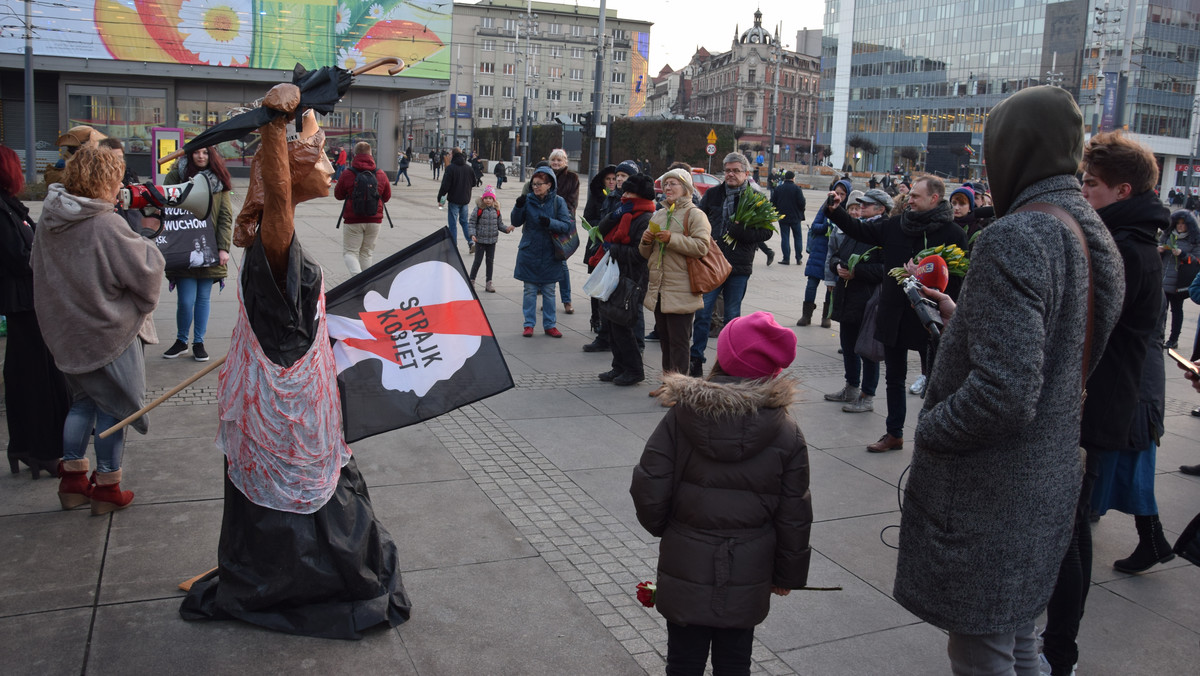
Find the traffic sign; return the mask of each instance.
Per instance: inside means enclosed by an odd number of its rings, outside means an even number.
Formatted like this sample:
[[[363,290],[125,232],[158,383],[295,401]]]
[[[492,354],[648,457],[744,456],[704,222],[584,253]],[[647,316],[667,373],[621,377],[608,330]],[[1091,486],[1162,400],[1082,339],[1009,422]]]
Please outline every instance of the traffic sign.
[[[715,155],[717,149],[715,144],[709,143],[706,148],[706,151],[709,156]]]
[[[717,136],[715,130],[711,129],[706,138],[708,144],[715,144],[717,141]]]
[[[414,134],[411,133],[406,136],[407,140],[411,142],[411,141],[415,140],[415,138]]]

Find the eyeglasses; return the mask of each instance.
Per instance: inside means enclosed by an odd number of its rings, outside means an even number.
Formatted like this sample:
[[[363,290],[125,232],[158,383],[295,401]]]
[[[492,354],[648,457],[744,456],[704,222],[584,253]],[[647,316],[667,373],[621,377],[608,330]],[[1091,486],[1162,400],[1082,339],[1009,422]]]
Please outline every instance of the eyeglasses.
[[[538,182],[532,182],[532,186],[536,187],[543,186],[547,186],[551,185],[547,182],[536,181]]]
[[[747,173],[742,169],[724,169],[724,174],[734,174],[734,175],[738,174]]]

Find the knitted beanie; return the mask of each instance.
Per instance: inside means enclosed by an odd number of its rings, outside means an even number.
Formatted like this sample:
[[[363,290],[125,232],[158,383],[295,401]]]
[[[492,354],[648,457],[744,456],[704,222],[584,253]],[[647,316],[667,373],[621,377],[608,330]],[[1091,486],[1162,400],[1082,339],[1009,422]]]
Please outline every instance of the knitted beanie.
[[[489,183],[486,187],[481,197],[484,198],[491,197],[492,199],[496,199],[496,195],[492,186]]]
[[[797,339],[793,331],[779,325],[770,313],[760,311],[749,315],[733,319],[725,325],[718,338],[717,361],[724,372],[735,377],[753,379],[773,378],[793,362],[796,354]]]
[[[690,199],[694,190],[693,181],[690,172],[683,169],[675,169],[667,172],[659,178],[660,184],[669,178],[673,178],[679,181],[684,185],[685,191],[684,197]]]
[[[632,176],[640,172],[640,170],[637,164],[631,160],[626,160],[617,165],[616,170],[617,173],[624,173],[628,176]]]

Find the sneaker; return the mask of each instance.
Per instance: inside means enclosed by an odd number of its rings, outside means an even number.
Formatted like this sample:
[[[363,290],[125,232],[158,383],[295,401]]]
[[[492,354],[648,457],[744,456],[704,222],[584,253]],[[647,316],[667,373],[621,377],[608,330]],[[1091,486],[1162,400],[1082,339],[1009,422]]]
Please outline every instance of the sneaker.
[[[1170,339],[1164,344],[1164,348],[1170,349],[1174,349],[1178,347],[1177,339]]]
[[[1053,672],[1052,667],[1043,654],[1039,654],[1039,673],[1043,676],[1052,676]],[[1078,664],[1077,663],[1071,668],[1070,676],[1075,676]]]
[[[206,362],[209,360],[209,356],[205,348],[203,343],[194,343],[192,349],[192,353],[196,362]]]
[[[555,338],[563,338],[563,333],[555,327],[544,329],[544,333],[549,336]]]
[[[781,265],[787,266],[790,265],[789,261],[786,259],[784,259],[780,261]]]
[[[842,411],[851,413],[868,412],[873,412],[873,395],[860,394],[855,400],[843,406]]]
[[[644,340],[648,342],[659,342],[660,338],[656,331],[652,331],[645,335]]]
[[[491,293],[495,293],[496,290],[491,280],[486,282],[485,291]]]
[[[533,327],[526,326],[523,330],[522,337],[533,337]]]
[[[167,351],[163,353],[163,357],[167,359],[173,359],[177,357],[181,354],[187,351],[188,345],[184,342],[177,339]]]
[[[909,392],[914,395],[923,396],[927,383],[927,377],[924,375],[920,375],[909,388]]]
[[[859,387],[849,385],[845,385],[841,390],[835,393],[823,395],[826,401],[839,402],[855,402],[861,393]]]

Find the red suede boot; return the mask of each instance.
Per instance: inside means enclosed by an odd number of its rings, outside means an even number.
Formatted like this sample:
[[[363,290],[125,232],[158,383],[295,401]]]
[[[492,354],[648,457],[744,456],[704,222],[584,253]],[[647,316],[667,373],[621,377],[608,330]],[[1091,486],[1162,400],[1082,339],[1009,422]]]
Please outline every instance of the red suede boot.
[[[127,507],[134,500],[134,493],[130,491],[122,491],[119,486],[122,475],[121,469],[113,472],[96,474],[96,484],[91,493],[91,512],[93,516],[106,514]]]
[[[60,479],[58,491],[62,508],[68,510],[88,504],[92,493],[92,487],[88,475],[89,463],[87,458],[60,461],[58,468]]]

